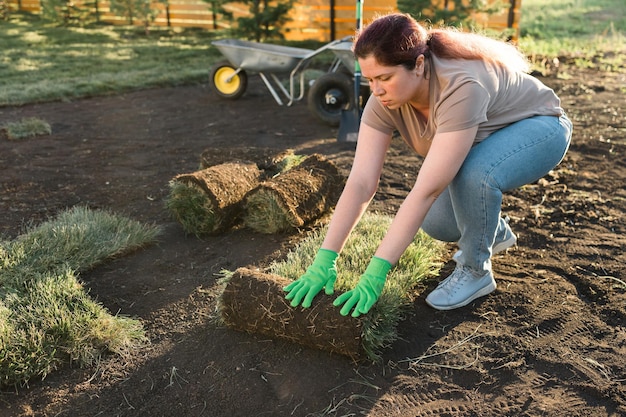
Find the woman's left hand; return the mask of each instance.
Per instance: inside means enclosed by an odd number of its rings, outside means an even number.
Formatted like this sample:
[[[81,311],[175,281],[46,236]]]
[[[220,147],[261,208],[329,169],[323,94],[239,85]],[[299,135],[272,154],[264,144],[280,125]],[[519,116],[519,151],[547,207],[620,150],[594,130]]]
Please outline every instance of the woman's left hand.
[[[386,280],[386,276],[392,265],[387,261],[381,258],[373,257],[365,272],[361,277],[355,288],[341,295],[334,301],[333,305],[338,306],[344,304],[340,311],[341,315],[345,316],[353,309],[352,317],[358,317],[362,314],[368,313],[380,296]]]

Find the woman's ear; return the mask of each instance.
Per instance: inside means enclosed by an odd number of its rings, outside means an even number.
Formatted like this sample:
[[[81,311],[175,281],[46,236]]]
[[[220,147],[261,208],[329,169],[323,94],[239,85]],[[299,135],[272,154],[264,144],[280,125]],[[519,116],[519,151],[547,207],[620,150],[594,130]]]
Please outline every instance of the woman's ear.
[[[424,74],[425,66],[424,64],[425,58],[423,54],[420,54],[417,58],[415,67],[416,75],[420,76]]]

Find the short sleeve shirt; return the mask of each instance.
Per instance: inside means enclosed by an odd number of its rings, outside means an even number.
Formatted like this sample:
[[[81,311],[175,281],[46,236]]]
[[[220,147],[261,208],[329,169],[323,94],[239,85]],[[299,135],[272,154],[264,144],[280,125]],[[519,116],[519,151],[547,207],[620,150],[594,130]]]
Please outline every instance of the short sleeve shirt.
[[[478,130],[474,143],[478,143],[497,130],[523,119],[539,115],[559,116],[563,114],[559,99],[554,91],[535,78],[525,73],[517,72],[480,60],[440,59],[431,54],[429,119],[427,120],[408,103],[397,109],[389,110],[373,97],[367,101],[362,118],[363,122],[374,129],[390,134],[396,129],[405,141],[416,150],[418,141],[432,140],[436,132],[448,132],[466,129],[478,125]]]

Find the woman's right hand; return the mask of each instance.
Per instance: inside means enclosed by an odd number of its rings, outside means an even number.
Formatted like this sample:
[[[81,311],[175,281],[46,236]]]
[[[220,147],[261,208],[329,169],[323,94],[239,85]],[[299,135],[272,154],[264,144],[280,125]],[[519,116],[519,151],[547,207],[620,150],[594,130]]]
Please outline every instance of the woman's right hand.
[[[297,280],[288,285],[282,289],[288,293],[285,298],[291,301],[291,306],[296,307],[301,304],[303,308],[309,308],[314,297],[324,288],[327,295],[334,294],[334,286],[337,276],[336,261],[338,257],[338,253],[331,250],[323,249],[319,249],[314,261],[304,274]]]

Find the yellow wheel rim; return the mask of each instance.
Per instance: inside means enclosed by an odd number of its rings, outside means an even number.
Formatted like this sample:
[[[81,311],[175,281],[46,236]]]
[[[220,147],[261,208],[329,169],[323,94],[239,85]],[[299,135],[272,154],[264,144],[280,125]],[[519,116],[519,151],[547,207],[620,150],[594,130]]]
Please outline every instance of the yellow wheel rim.
[[[226,95],[230,95],[236,93],[241,86],[241,82],[239,76],[235,74],[235,69],[228,67],[222,67],[215,72],[214,79],[214,83],[216,88],[222,93]]]

